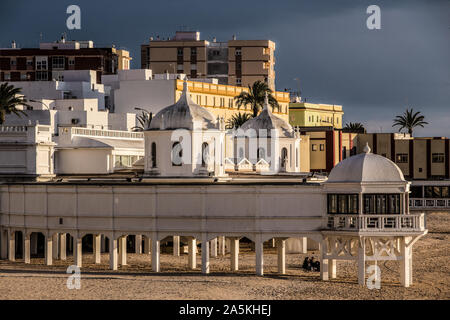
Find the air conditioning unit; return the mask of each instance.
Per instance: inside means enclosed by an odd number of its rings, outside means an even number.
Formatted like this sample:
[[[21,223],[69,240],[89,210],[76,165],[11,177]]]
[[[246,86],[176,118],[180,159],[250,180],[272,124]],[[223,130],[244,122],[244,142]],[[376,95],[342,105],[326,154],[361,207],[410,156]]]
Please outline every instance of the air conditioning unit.
[[[75,125],[79,123],[81,121],[77,118],[73,118],[71,121],[71,123]]]

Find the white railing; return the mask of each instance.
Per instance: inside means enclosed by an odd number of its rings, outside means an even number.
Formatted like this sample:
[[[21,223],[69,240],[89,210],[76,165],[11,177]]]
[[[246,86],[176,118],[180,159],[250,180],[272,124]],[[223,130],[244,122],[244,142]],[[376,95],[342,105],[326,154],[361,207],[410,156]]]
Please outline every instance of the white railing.
[[[7,132],[5,133],[12,132],[12,133],[19,132],[25,132],[29,129],[28,128],[27,126],[8,126],[0,125],[0,132]]]
[[[410,208],[414,209],[415,208],[425,209],[429,208],[433,208],[440,209],[438,208],[446,209],[450,209],[450,199],[446,198],[410,198],[409,201]]]
[[[372,231],[379,232],[402,231],[425,231],[425,213],[421,213],[417,214],[402,215],[398,214],[394,215],[377,215],[373,214],[359,215],[350,215],[340,214],[328,215],[327,225],[327,229],[333,230],[354,231]]]
[[[71,131],[72,135],[93,136],[101,137],[116,138],[139,139],[143,139],[144,137],[143,133],[139,132],[134,132],[114,130],[107,130],[93,129],[73,127],[71,128],[72,132]]]

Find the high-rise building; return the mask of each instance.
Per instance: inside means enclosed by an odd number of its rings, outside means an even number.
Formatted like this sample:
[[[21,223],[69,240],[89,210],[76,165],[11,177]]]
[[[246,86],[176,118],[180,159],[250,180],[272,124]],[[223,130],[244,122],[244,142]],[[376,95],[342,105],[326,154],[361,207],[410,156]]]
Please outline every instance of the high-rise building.
[[[227,42],[217,42],[215,38],[211,41],[200,39],[200,31],[177,31],[174,37],[165,39],[151,37],[149,43],[141,45],[141,69],[151,69],[155,73],[185,73],[190,78],[217,78],[220,84],[243,86],[252,85],[256,80],[265,81],[271,89],[275,91],[275,73],[274,68],[275,60],[274,55],[275,43],[269,40],[236,40],[235,36]]]
[[[42,81],[63,80],[63,71],[68,70],[96,70],[98,83],[100,83],[102,75],[114,74],[121,69],[129,69],[131,58],[128,51],[124,50],[118,50],[114,47],[106,48],[96,48],[92,41],[68,41],[63,38],[59,41],[46,43],[42,42],[38,48],[17,48],[16,43],[12,43],[11,48],[0,48],[0,81]]]

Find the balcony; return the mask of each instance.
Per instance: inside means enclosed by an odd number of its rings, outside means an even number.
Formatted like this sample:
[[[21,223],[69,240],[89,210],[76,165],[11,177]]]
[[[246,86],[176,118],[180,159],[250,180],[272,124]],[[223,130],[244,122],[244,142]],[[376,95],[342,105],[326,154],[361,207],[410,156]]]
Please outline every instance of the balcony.
[[[352,231],[385,232],[407,231],[408,232],[420,232],[425,230],[425,216],[424,212],[419,214],[399,215],[398,214],[390,215],[385,214],[381,215],[369,214],[371,215],[352,215],[336,214],[327,216],[327,225],[326,229],[336,231]]]
[[[410,198],[409,201],[410,208],[411,210],[432,209],[439,209],[446,210],[450,209],[450,199],[448,198]]]

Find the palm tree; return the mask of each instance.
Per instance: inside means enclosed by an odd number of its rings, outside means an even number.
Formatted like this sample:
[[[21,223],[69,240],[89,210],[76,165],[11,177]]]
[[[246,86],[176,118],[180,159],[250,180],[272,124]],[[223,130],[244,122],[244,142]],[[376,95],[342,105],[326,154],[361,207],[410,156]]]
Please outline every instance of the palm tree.
[[[139,125],[132,128],[133,131],[141,132],[146,130],[150,128],[151,120],[152,122],[153,115],[152,113],[145,109],[139,108],[135,108],[135,110],[137,110],[141,111],[141,114],[136,117],[139,123]]]
[[[6,115],[13,113],[20,117],[23,115],[28,116],[24,111],[16,108],[20,105],[31,108],[32,107],[26,103],[34,100],[26,100],[25,96],[21,95],[21,88],[15,88],[14,86],[7,83],[0,84],[0,126],[5,122]]]
[[[344,130],[345,132],[360,133],[366,133],[366,130],[363,124],[358,122],[350,122],[345,124]]]
[[[231,118],[227,120],[227,127],[228,129],[232,129],[234,128],[236,129],[240,127],[247,121],[252,118],[252,115],[247,113],[240,113],[239,111],[239,113],[232,115],[232,117]]]
[[[273,108],[277,108],[279,111],[279,105],[276,99],[271,95],[272,91],[265,82],[259,81],[255,81],[252,86],[248,85],[248,92],[243,91],[237,96],[233,98],[237,101],[236,102],[239,109],[242,106],[250,105],[252,109],[253,113],[253,117],[256,117],[262,108],[264,103],[266,92],[268,95],[269,103]]]
[[[419,126],[423,128],[425,124],[429,123],[424,121],[424,116],[420,115],[420,111],[413,113],[413,109],[411,107],[411,110],[406,109],[406,111],[400,116],[396,116],[395,120],[394,118],[394,123],[391,127],[398,126],[400,127],[398,131],[400,132],[403,129],[407,129],[409,134],[412,136],[414,127],[419,127]]]

